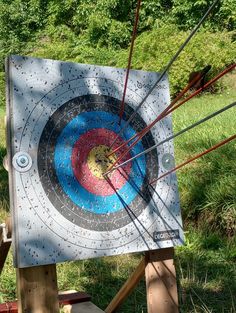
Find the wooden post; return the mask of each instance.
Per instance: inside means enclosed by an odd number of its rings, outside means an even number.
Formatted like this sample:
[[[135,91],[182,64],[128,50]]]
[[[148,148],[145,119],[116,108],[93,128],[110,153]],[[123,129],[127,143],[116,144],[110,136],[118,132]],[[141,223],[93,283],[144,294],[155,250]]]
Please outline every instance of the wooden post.
[[[7,255],[9,251],[11,244],[11,242],[4,242],[3,237],[2,229],[0,227],[0,275],[2,271],[7,257]],[[11,236],[11,223],[10,218],[7,218],[6,223],[5,221],[7,232],[7,238],[10,238]]]
[[[148,313],[179,313],[178,304],[178,297],[176,279],[176,275],[174,263],[173,259],[174,255],[174,248],[168,248],[146,252],[146,266],[145,273],[146,281],[147,297],[147,301]]]
[[[18,300],[18,313],[58,313],[59,311],[58,293],[57,280],[56,269],[56,265],[52,264],[54,265],[49,265],[18,269],[17,270],[17,278]]]

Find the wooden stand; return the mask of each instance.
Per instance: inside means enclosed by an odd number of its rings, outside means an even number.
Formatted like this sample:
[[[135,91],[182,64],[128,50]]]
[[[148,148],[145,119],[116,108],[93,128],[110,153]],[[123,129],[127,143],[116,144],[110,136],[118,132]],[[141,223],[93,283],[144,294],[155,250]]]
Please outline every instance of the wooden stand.
[[[5,242],[4,239],[3,229],[1,227],[0,230],[0,275],[1,273],[3,268],[11,245],[11,241],[9,241]],[[5,223],[6,227],[6,236],[7,238],[11,238],[11,223],[10,218],[8,218]]]
[[[18,312],[21,313],[29,312],[32,313],[59,313],[58,289],[57,284],[56,265],[48,265],[44,266],[33,267],[29,268],[17,269],[17,280],[18,302]]]
[[[56,265],[49,265],[45,266],[32,267],[30,268],[17,269],[17,282],[18,304],[18,312],[21,313],[29,312],[32,313],[58,313],[59,311],[58,291],[57,284]],[[4,238],[4,233],[3,228],[0,228],[0,275],[1,273],[8,253],[10,248],[11,241],[7,239],[11,237],[11,223],[9,217],[4,224],[5,236],[7,238]]]
[[[129,278],[105,310],[106,313],[115,313],[136,286],[144,275],[146,280],[147,302],[148,313],[178,313],[178,299],[175,268],[173,259],[174,257],[174,248],[168,248],[146,252],[144,257],[134,272]],[[56,265],[47,265],[20,269],[17,270],[18,313],[59,313],[59,306],[57,280]],[[6,241],[6,237],[10,237],[11,231],[10,221],[9,218],[6,222],[7,235],[5,233],[5,242],[2,231],[0,231],[0,274],[4,265],[10,246],[10,242]],[[72,307],[67,307],[66,312],[76,313],[83,312],[97,313],[102,311],[91,303],[87,295],[81,297],[88,302]]]
[[[145,256],[138,266],[135,271],[126,282],[105,310],[106,313],[112,313],[117,311],[117,310],[136,286],[144,275],[146,280],[147,302],[148,313],[179,313],[178,304],[178,297],[176,279],[176,275],[173,257],[174,257],[174,248],[167,248],[165,249],[156,250],[145,253]]]
[[[148,313],[178,313],[178,298],[175,267],[173,262],[174,252],[174,248],[168,248],[159,250],[147,252],[146,255],[146,264],[145,273],[146,281],[147,297],[147,301]]]

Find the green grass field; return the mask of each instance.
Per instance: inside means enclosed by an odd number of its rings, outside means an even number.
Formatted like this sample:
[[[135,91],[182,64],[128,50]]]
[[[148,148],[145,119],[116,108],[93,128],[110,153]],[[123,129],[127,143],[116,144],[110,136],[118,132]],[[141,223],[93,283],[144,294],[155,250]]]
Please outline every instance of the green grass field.
[[[199,160],[178,172],[178,178],[182,209],[185,222],[186,238],[185,245],[176,249],[176,263],[178,278],[180,306],[180,311],[184,313],[236,313],[236,242],[235,238],[236,224],[236,194],[235,190],[236,180],[235,158],[236,142],[234,141]],[[94,303],[104,309],[138,263],[142,256],[138,255],[127,255],[59,264],[57,267],[58,273],[59,290],[74,289],[85,291],[91,294]],[[175,140],[175,151],[177,164],[196,154],[235,133],[236,115],[235,107],[214,119]],[[227,77],[228,89],[214,95],[206,94],[187,103],[173,115],[173,122],[175,132],[214,111],[235,101],[236,97],[235,74]],[[12,258],[10,254],[1,277],[0,292],[0,302],[4,302],[15,298],[15,272],[12,266]],[[145,284],[143,280],[118,312],[127,313],[146,313],[146,305]],[[4,219],[9,213],[7,179],[7,173],[0,164],[0,221]],[[6,153],[5,144],[4,109],[0,107],[0,142],[1,160]]]

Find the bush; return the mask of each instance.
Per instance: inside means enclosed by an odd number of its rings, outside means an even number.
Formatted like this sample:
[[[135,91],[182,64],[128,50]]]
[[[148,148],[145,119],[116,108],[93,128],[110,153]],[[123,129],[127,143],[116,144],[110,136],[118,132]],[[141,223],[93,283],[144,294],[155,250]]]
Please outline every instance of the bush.
[[[236,43],[232,41],[233,32],[219,32],[213,33],[203,29],[196,35],[183,51],[180,56],[173,65],[170,71],[170,79],[172,94],[174,94],[184,87],[188,83],[189,74],[194,71],[197,71],[209,64],[212,66],[211,74],[212,76],[221,70],[228,64],[233,63],[235,59]],[[132,64],[133,68],[154,71],[162,71],[164,68],[186,38],[188,34],[183,31],[178,31],[175,26],[165,26],[142,34],[137,38],[134,56]],[[125,67],[127,62],[127,53],[124,51],[118,55],[117,65],[120,66]]]
[[[92,44],[105,45],[105,44],[107,40],[107,34],[111,24],[111,20],[105,16],[101,14],[94,13],[89,17],[89,21],[88,32],[89,38]]]
[[[0,62],[3,63],[6,54],[15,53],[20,53],[25,46],[27,41],[33,38],[36,31],[44,28],[46,22],[45,18],[46,14],[45,6],[46,8],[46,1],[42,0],[10,0],[8,1],[0,0]],[[1,69],[3,69],[3,65],[1,63]]]
[[[131,32],[132,26],[127,23],[122,23],[118,21],[114,20],[113,20],[110,27],[108,34],[108,45],[112,48],[124,48],[128,46],[130,42],[131,38]]]
[[[39,34],[45,34],[50,37],[54,32],[57,34],[59,28],[67,27],[77,37],[87,38],[94,47],[99,46],[104,46],[116,49],[123,48],[127,48],[129,45],[135,10],[137,4],[137,0],[97,0],[93,1],[87,0],[67,0],[63,1],[57,0],[0,0],[0,62],[2,63],[6,54],[17,53],[23,53],[28,46],[30,41],[36,42]],[[143,0],[141,8],[138,34],[155,29],[157,26],[162,28],[167,24],[174,23],[178,29],[187,30],[194,26],[209,6],[212,0]],[[214,14],[209,17],[205,24],[206,28],[212,30],[232,30],[236,28],[236,2],[233,0],[226,0],[221,2],[214,10]]]
[[[172,12],[171,10],[172,19],[179,27],[186,30],[193,27],[200,19],[210,6],[213,2],[210,0],[174,0],[173,3]],[[236,27],[236,4],[235,0],[225,0],[216,5],[211,14],[206,21],[205,24],[209,29],[222,30],[234,30]]]

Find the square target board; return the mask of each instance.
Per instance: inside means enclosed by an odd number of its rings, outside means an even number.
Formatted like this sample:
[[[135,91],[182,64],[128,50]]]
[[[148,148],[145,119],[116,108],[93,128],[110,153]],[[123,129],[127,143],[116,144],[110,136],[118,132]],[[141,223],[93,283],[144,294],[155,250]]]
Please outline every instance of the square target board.
[[[73,63],[19,56],[10,56],[6,63],[7,81],[8,155],[11,211],[13,222],[14,263],[16,267],[26,267],[75,260],[171,247],[183,243],[183,233],[176,176],[173,172],[152,185],[148,184],[174,165],[173,142],[170,140],[111,173],[105,179],[103,174],[127,148],[125,146],[108,158],[107,154],[112,144],[114,149],[146,127],[151,122],[166,108],[170,101],[168,79],[164,77],[137,112],[124,131],[120,132],[126,122],[160,76],[160,73],[131,70],[125,100],[125,110],[120,123],[119,115],[124,86],[126,69]],[[156,124],[129,152],[122,161],[127,160],[172,135],[171,117],[169,115]]]

